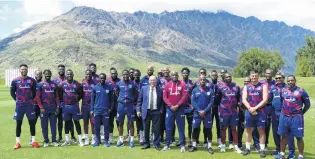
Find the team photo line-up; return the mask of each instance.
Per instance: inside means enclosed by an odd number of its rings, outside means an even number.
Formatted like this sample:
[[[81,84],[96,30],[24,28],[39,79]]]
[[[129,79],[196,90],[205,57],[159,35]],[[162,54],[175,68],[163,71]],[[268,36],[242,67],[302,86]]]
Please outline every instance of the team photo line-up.
[[[259,154],[261,158],[265,157],[268,149],[270,129],[271,127],[276,148],[272,155],[280,159],[285,158],[285,150],[288,144],[289,152],[287,158],[295,158],[295,151],[294,136],[297,140],[298,152],[298,159],[303,159],[304,141],[304,115],[310,107],[310,101],[307,92],[296,85],[296,78],[292,74],[286,77],[286,84],[284,74],[280,72],[275,73],[275,80],[273,80],[273,72],[270,68],[265,71],[265,79],[259,82],[259,73],[254,70],[250,72],[250,76],[244,78],[244,84],[242,88],[232,81],[232,75],[226,70],[220,70],[221,80],[218,80],[218,72],[214,70],[209,74],[211,79],[207,80],[207,71],[203,68],[199,70],[199,78],[194,82],[189,79],[190,70],[186,67],[181,70],[182,80],[179,80],[179,72],[171,71],[166,67],[158,72],[157,76],[154,76],[154,66],[148,66],[146,75],[141,78],[141,72],[137,69],[122,70],[122,79],[118,78],[118,71],[114,68],[110,68],[110,78],[104,73],[96,74],[96,65],[91,63],[85,72],[85,76],[80,83],[74,79],[74,72],[70,69],[66,69],[64,65],[58,65],[58,76],[52,79],[52,72],[48,69],[41,71],[37,69],[35,79],[28,76],[28,66],[22,63],[19,68],[21,75],[13,80],[11,84],[10,93],[16,104],[14,118],[16,122],[16,139],[15,150],[21,148],[20,139],[22,122],[25,114],[29,122],[31,137],[29,144],[35,148],[40,147],[35,138],[35,130],[38,117],[41,121],[42,134],[44,139],[43,147],[54,146],[66,146],[74,142],[81,146],[86,146],[90,144],[88,132],[90,123],[92,132],[91,143],[93,147],[100,146],[103,140],[104,147],[110,147],[114,140],[114,122],[118,129],[119,136],[115,147],[122,147],[128,141],[131,148],[135,147],[134,139],[135,133],[143,150],[150,148],[150,140],[156,150],[168,151],[171,145],[180,146],[180,152],[185,152],[187,145],[189,153],[197,150],[201,128],[201,122],[203,123],[204,147],[211,154],[215,154],[212,145],[212,126],[215,121],[218,148],[220,152],[224,153],[226,149],[230,149],[245,156],[251,154],[251,140],[255,141],[253,147]],[[127,137],[123,136],[124,121],[127,115]],[[175,120],[179,136],[179,144],[175,140]],[[188,143],[186,143],[185,125],[187,120],[188,127]],[[244,130],[246,135],[245,148],[243,148],[242,139]],[[84,136],[81,131],[80,119],[83,119]],[[48,125],[50,125],[51,135],[51,141],[48,136]],[[78,140],[74,135],[74,126],[78,135]],[[62,135],[63,127],[65,132],[64,141]],[[135,132],[134,120],[138,131]],[[228,133],[228,148],[226,142]],[[81,108],[78,104],[82,100]]]

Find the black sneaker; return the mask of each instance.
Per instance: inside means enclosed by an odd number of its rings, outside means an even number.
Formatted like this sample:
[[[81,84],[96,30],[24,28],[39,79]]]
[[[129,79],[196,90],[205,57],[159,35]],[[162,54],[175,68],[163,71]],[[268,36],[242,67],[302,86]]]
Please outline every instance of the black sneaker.
[[[260,153],[260,158],[265,158],[266,156],[266,155],[265,151],[260,151],[259,155]]]
[[[192,152],[193,152],[197,150],[197,148],[193,146],[187,151]]]
[[[211,146],[210,148],[209,146],[208,151],[210,154],[214,154],[214,152]]]
[[[242,154],[245,156],[249,155],[251,153],[249,149],[246,149],[245,152],[244,150]]]

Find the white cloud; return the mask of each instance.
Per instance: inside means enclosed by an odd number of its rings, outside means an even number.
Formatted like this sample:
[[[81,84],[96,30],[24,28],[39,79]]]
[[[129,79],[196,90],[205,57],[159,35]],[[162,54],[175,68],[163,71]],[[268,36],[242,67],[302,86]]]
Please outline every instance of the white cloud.
[[[24,3],[24,8],[26,12],[26,14],[31,15],[41,15],[49,17],[59,16],[58,15],[62,14],[61,8],[60,4],[61,2],[57,0],[40,0],[42,1],[36,0],[38,1],[30,0],[25,0]]]
[[[274,20],[283,21],[290,25],[298,25],[315,31],[315,1],[313,0],[244,0],[175,0],[129,0],[130,1],[122,0],[88,0],[90,1],[82,0],[73,0],[74,4],[78,6],[85,6],[94,7],[99,9],[103,9],[107,11],[130,12],[134,12],[140,10],[157,13],[163,12],[165,10],[170,11],[200,9],[198,10],[211,11],[224,10],[240,16],[248,17],[249,16],[254,16],[262,20]]]
[[[7,19],[8,18],[4,16],[0,16],[0,21],[6,21]]]

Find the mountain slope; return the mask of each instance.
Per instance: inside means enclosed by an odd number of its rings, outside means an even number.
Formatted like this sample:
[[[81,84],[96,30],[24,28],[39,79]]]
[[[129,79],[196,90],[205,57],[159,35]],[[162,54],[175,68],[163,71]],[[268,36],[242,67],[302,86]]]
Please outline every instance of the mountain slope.
[[[314,36],[314,32],[296,26],[290,27],[283,22],[271,21],[261,21],[254,17],[243,18],[224,12],[215,13],[195,11],[164,12],[160,14],[154,14],[145,12],[125,13],[109,12],[87,7],[77,7],[51,21],[38,24],[0,41],[0,70],[9,67],[15,67],[24,62],[34,67],[47,68],[54,68],[58,63],[63,63],[81,73],[89,62],[95,62],[101,70],[107,70],[113,66],[121,69],[127,67],[136,67],[144,70],[146,65],[154,62],[158,67],[167,64],[174,68],[178,69],[184,65],[196,70],[201,67],[212,69],[225,68],[229,69],[235,66],[240,52],[249,48],[254,47],[280,51],[287,64],[285,68],[286,72],[293,72],[295,67],[294,61],[295,51],[302,46],[306,35]]]

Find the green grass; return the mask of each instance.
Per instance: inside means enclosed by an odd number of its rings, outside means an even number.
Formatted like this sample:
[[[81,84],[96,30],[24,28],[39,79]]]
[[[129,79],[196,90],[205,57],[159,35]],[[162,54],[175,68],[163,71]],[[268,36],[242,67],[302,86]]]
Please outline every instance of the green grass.
[[[72,145],[68,147],[54,147],[34,149],[27,145],[30,135],[27,120],[24,121],[21,138],[22,148],[16,152],[12,148],[15,143],[15,122],[12,118],[14,113],[15,108],[14,103],[9,94],[9,89],[3,86],[3,80],[0,80],[1,85],[0,88],[0,127],[1,129],[0,134],[1,138],[0,145],[0,159],[6,159],[13,158],[20,159],[18,158],[24,159],[29,158],[33,159],[38,158],[44,159],[45,158],[54,158],[59,159],[63,158],[67,159],[78,158],[137,158],[181,158],[208,158],[211,156],[201,147],[197,152],[193,153],[185,152],[187,153],[180,153],[179,148],[171,147],[172,149],[166,152],[157,152],[152,148],[148,150],[144,151],[139,148],[141,148],[138,144],[133,150],[126,146],[122,148],[117,148],[114,146],[107,148],[101,146],[93,149],[91,146],[85,147],[80,147],[76,145]],[[315,110],[312,106],[305,118],[305,158],[315,158],[314,146],[315,138],[313,135],[313,131],[315,131]],[[215,154],[211,157],[216,159],[233,158],[259,158],[258,154],[254,151],[252,155],[244,157],[231,151],[224,153],[219,153],[217,148],[214,128],[213,127],[214,137],[214,144]],[[315,78],[298,78],[298,85],[307,90],[311,98],[311,103],[314,104],[315,94]],[[41,142],[43,140],[39,121],[37,125],[36,139]],[[275,148],[271,134],[269,141],[270,141],[268,153],[270,154]],[[242,86],[242,79],[237,78],[235,81]],[[268,155],[268,158],[273,158],[272,156]]]

